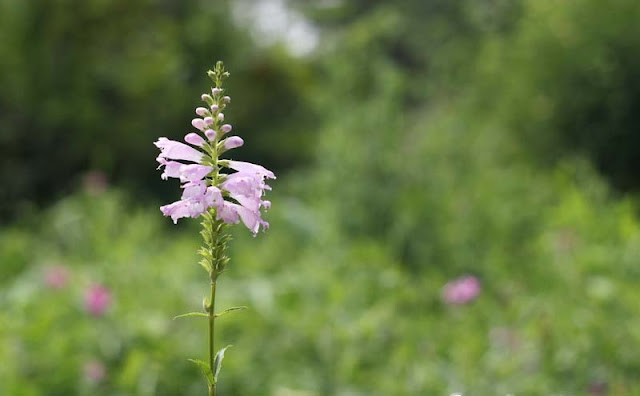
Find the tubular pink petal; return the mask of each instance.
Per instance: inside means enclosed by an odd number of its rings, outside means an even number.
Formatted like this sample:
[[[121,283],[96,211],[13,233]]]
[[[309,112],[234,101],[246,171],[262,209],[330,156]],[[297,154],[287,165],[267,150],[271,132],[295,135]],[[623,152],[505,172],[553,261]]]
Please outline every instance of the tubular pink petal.
[[[163,180],[168,180],[168,177],[175,178],[179,178],[180,176],[180,167],[184,165],[183,164],[179,162],[173,161],[168,161],[164,160],[166,161],[160,166],[165,166],[164,172],[160,175]]]
[[[246,162],[229,160],[225,164],[230,168],[240,172],[252,175],[256,175],[267,178],[272,179],[276,179],[275,175],[269,170],[259,165],[254,164]]]
[[[182,165],[179,170],[180,174],[180,178],[182,182],[196,182],[201,180],[207,176],[214,169],[212,167],[203,165],[195,164],[190,164],[188,165]]]
[[[184,160],[195,162],[200,162],[204,154],[197,150],[185,144],[167,139],[168,138],[161,137],[154,144],[162,151],[158,157],[167,159]]]
[[[239,219],[238,213],[235,209],[236,204],[229,203],[225,201],[223,204],[218,207],[217,214],[217,218],[223,221],[228,224],[234,224],[238,223]]]
[[[196,146],[201,147],[204,145],[205,141],[201,136],[195,133],[188,133],[184,138],[184,140],[188,143]]]

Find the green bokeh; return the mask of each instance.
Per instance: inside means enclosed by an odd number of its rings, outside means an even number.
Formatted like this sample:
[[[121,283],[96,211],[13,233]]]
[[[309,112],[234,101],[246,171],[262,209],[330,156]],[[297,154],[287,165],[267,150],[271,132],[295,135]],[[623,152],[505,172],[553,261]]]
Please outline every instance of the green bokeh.
[[[0,0],[0,107],[0,201],[0,395],[203,395],[207,386],[187,358],[206,359],[206,323],[198,318],[171,320],[177,314],[199,310],[209,282],[198,263],[198,222],[186,220],[175,226],[158,212],[158,205],[178,199],[178,183],[160,181],[152,141],[161,135],[177,139],[186,133],[199,95],[207,88],[205,70],[221,57],[232,74],[228,88],[233,98],[227,118],[246,142],[233,158],[258,162],[276,171],[269,231],[254,238],[241,226],[234,228],[230,267],[219,281],[219,308],[246,305],[249,310],[226,315],[218,321],[218,346],[233,344],[225,356],[219,387],[220,395],[550,395],[640,395],[640,219],[638,215],[636,126],[640,7],[632,0],[559,2],[541,0],[288,2],[318,30],[319,46],[307,57],[289,56],[285,45],[263,46],[247,26],[235,24],[228,2],[113,1],[51,2]],[[440,295],[446,283],[463,275],[475,275],[483,285],[479,297],[466,305],[448,305]],[[104,315],[91,316],[83,298],[92,283],[108,287],[113,301]],[[51,269],[63,267],[69,279],[61,289],[46,284]],[[92,362],[104,367],[104,377],[93,381],[87,373]]]

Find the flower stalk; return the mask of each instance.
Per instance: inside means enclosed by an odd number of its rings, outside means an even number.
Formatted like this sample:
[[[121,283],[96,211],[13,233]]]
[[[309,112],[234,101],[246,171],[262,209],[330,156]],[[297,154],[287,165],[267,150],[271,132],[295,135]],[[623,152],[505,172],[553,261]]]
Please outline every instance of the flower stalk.
[[[269,224],[261,218],[261,210],[269,208],[271,203],[261,198],[269,188],[264,179],[275,179],[275,174],[261,166],[245,162],[220,159],[221,155],[244,144],[243,139],[237,136],[224,137],[233,130],[231,124],[223,124],[225,117],[223,111],[231,100],[223,88],[223,82],[229,75],[220,61],[207,73],[215,85],[211,90],[211,94],[205,93],[200,97],[207,107],[198,107],[195,112],[200,118],[192,119],[192,126],[201,133],[188,133],[184,139],[189,145],[161,137],[154,144],[162,151],[156,160],[160,163],[159,169],[164,167],[162,178],[179,178],[182,184],[183,194],[180,200],[160,208],[163,214],[172,218],[175,224],[182,217],[202,217],[202,235],[204,243],[199,252],[202,257],[200,264],[208,273],[210,284],[210,296],[203,301],[204,313],[192,312],[177,317],[196,316],[207,316],[209,333],[208,338],[208,361],[189,359],[200,368],[207,380],[209,396],[215,396],[219,373],[227,346],[215,353],[215,319],[227,313],[245,308],[241,307],[229,308],[218,314],[214,313],[218,279],[230,260],[226,253],[227,245],[231,239],[228,229],[228,225],[242,222],[255,236],[260,228],[267,229]],[[175,160],[191,162],[186,164]]]

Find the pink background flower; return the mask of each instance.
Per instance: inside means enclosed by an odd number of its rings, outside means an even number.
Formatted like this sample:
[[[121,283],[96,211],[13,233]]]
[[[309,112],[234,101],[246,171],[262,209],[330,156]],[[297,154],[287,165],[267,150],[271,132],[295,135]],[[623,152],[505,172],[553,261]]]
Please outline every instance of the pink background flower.
[[[95,284],[88,288],[85,292],[85,308],[90,315],[99,316],[104,314],[111,304],[111,294],[109,290],[101,285]]]
[[[475,299],[479,294],[481,290],[481,285],[479,280],[473,276],[463,276],[447,283],[444,287],[442,293],[442,297],[445,302],[449,304],[459,305],[467,303]]]

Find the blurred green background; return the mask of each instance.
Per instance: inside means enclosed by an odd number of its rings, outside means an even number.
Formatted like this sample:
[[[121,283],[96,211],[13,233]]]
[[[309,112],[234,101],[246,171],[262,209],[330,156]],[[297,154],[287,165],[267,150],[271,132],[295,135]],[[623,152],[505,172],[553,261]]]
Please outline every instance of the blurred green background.
[[[221,58],[232,74],[227,87],[233,100],[226,117],[246,142],[233,158],[262,164],[278,174],[271,193],[270,230],[254,239],[244,227],[235,227],[229,271],[220,279],[220,307],[247,305],[251,309],[219,319],[218,345],[234,344],[225,358],[219,389],[221,395],[311,396],[316,395],[640,395],[640,22],[640,3],[635,0],[396,0],[82,0],[0,0],[0,333],[0,395],[203,395],[207,389],[195,366],[185,360],[206,356],[206,324],[198,319],[171,320],[172,316],[199,309],[209,283],[198,263],[198,221],[185,220],[175,227],[157,208],[179,197],[178,182],[161,182],[152,143],[161,135],[178,140],[188,132],[200,94],[210,86],[205,72]],[[481,284],[481,293],[456,303],[445,297],[456,278],[473,275]]]

